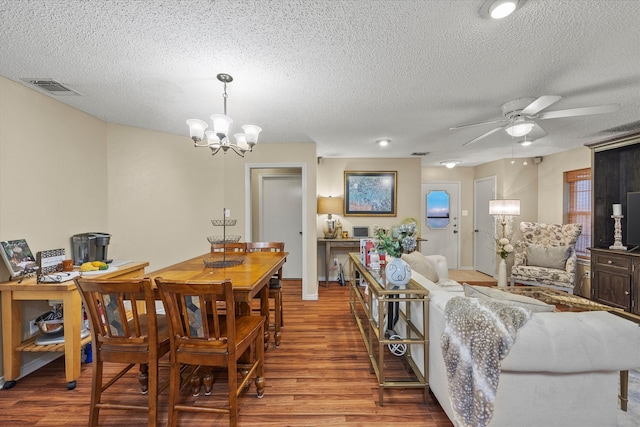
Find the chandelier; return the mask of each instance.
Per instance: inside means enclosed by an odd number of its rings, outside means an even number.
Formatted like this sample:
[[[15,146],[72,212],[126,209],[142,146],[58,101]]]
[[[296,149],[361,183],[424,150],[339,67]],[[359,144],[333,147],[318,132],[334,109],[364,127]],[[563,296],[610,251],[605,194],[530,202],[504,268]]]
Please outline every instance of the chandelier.
[[[207,147],[211,149],[212,155],[214,155],[222,149],[225,154],[230,148],[239,156],[244,157],[244,153],[248,151],[251,152],[258,139],[258,136],[262,129],[260,127],[252,125],[247,125],[241,126],[244,132],[234,134],[235,142],[230,141],[229,130],[233,120],[227,114],[227,84],[233,81],[232,75],[222,73],[217,75],[217,79],[223,83],[224,87],[223,93],[224,109],[224,114],[214,114],[210,116],[213,123],[213,130],[208,130],[208,123],[202,120],[196,119],[190,119],[186,121],[189,127],[191,139],[194,141],[194,147]],[[206,134],[206,142],[202,141]]]

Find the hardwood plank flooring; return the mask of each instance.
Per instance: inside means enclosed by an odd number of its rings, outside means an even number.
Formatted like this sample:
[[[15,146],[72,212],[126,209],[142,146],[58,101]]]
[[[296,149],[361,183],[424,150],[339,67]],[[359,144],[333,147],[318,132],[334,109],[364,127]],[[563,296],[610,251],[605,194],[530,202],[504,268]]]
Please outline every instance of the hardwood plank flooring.
[[[421,390],[411,389],[387,389],[384,393],[384,406],[379,406],[377,379],[370,371],[367,353],[348,306],[348,288],[331,281],[329,289],[319,285],[319,301],[302,301],[300,281],[284,281],[284,326],[282,332],[282,343],[279,348],[270,347],[266,354],[266,385],[264,398],[256,399],[254,385],[239,398],[239,426],[246,426],[386,426],[397,423],[408,423],[414,426],[452,426],[450,421],[433,396],[429,394],[428,403],[424,404]],[[60,358],[19,381],[13,389],[0,391],[0,426],[87,426],[92,364],[84,364],[75,390],[67,391],[64,375],[64,359]],[[103,410],[100,415],[100,426],[146,426],[146,412]],[[125,402],[146,401],[145,397],[140,395],[137,380],[137,371],[135,367],[110,395]],[[228,425],[227,415],[181,413],[179,425]],[[183,397],[190,401],[212,401],[224,398],[226,386],[225,378],[221,375],[215,383],[213,395],[192,398],[186,390]],[[160,395],[160,425],[166,425],[168,389]],[[162,368],[161,379],[167,378],[169,370]],[[116,368],[109,365],[106,372],[114,372]]]

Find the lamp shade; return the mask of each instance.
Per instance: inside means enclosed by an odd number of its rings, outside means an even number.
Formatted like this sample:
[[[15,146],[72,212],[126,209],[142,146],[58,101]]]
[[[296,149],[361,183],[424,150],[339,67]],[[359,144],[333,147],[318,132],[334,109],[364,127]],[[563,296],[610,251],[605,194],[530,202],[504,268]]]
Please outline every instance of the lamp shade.
[[[343,210],[343,201],[341,197],[318,197],[318,214],[342,214]]]
[[[520,200],[514,199],[498,199],[494,200],[489,200],[489,215],[501,215],[516,216],[520,215]]]

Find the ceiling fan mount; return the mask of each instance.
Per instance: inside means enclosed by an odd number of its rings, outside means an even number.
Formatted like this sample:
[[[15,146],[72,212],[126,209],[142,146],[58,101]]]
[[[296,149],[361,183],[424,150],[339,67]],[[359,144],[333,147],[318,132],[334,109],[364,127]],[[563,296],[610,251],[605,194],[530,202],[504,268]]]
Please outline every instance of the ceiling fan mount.
[[[513,120],[517,118],[522,116],[522,111],[536,99],[534,98],[521,98],[504,103],[501,108],[503,116],[509,120]]]

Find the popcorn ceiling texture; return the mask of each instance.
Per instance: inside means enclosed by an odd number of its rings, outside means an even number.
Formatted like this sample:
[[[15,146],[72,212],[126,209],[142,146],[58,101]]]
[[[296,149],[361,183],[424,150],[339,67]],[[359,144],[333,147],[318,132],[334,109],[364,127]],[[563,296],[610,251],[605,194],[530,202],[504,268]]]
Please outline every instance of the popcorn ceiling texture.
[[[637,78],[640,38],[640,2],[587,0],[527,0],[514,15],[498,22],[480,17],[481,0],[438,1],[326,0],[202,1],[0,0],[0,75],[16,81],[26,77],[52,78],[84,94],[80,97],[55,98],[105,121],[186,136],[186,120],[222,112],[222,86],[214,76],[224,71],[236,79],[229,86],[228,112],[236,126],[252,122],[264,128],[260,142],[317,142],[319,156],[404,157],[414,152],[429,151],[422,164],[436,165],[450,158],[462,159],[465,166],[511,156],[511,139],[503,131],[462,149],[462,144],[492,128],[483,126],[449,132],[449,127],[501,118],[500,105],[515,98],[560,95],[564,98],[548,110],[617,103],[623,107],[614,114],[541,121],[548,135],[527,149],[517,147],[515,156],[547,155],[605,137],[598,132],[636,122],[640,104],[640,83]],[[375,139],[392,138],[392,146],[382,151],[374,143]]]

